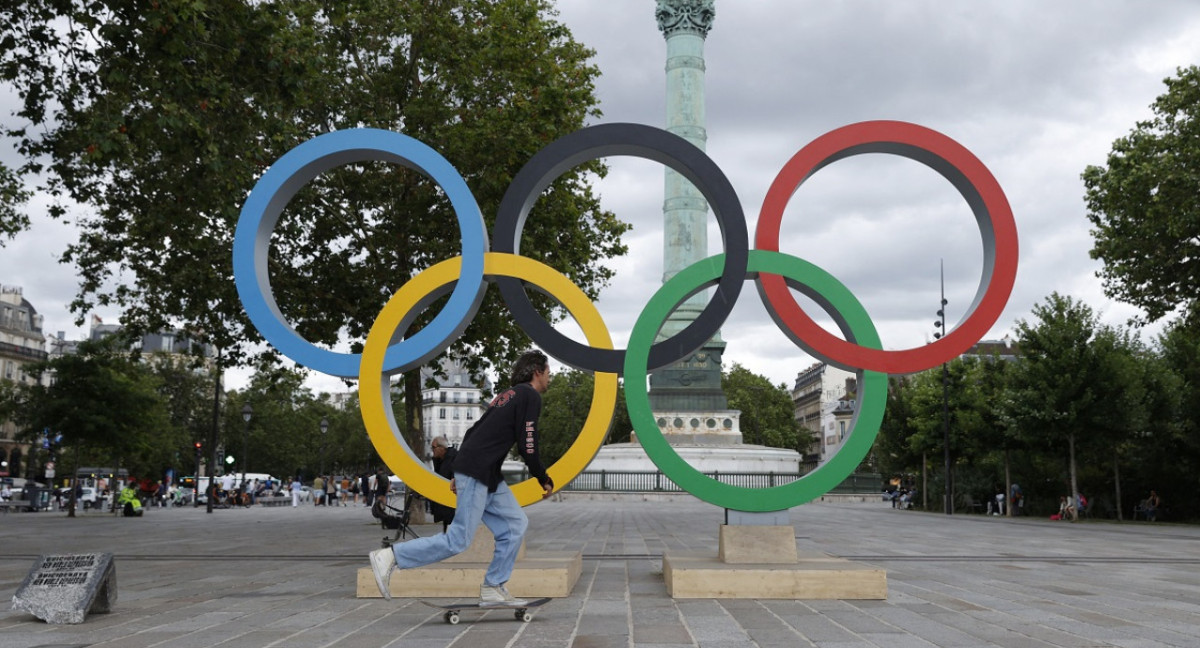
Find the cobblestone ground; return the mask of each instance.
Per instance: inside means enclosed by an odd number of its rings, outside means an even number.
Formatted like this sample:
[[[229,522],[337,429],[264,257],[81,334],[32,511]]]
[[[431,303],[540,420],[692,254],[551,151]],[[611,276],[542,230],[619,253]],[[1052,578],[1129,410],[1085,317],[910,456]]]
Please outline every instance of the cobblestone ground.
[[[355,599],[355,572],[385,534],[364,507],[222,509],[209,516],[203,509],[151,509],[143,519],[124,519],[94,512],[71,519],[60,513],[0,515],[0,597],[10,599],[39,553],[111,552],[116,555],[119,600],[112,613],[91,615],[83,625],[54,626],[13,610],[0,611],[0,648],[89,646],[130,648],[247,647],[547,647],[784,646],[908,648],[940,646],[1194,648],[1200,645],[1200,528],[1167,524],[1050,521],[895,511],[882,501],[857,504],[813,503],[791,511],[801,551],[823,551],[887,569],[890,593],[886,601],[672,600],[666,593],[660,560],[664,549],[715,550],[722,510],[697,502],[592,501],[570,498],[531,506],[528,550],[578,550],[584,552],[583,575],[571,595],[540,608],[531,624],[516,622],[509,611],[467,616],[457,627],[443,623],[440,612],[411,600]],[[437,528],[419,527],[424,536]]]

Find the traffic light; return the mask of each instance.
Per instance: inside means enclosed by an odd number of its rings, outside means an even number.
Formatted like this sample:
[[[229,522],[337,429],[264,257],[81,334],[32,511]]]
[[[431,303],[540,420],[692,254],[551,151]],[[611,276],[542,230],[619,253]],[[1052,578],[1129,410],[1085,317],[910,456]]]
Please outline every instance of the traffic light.
[[[198,441],[194,443],[194,446],[197,452],[201,451],[202,447],[202,443]]]

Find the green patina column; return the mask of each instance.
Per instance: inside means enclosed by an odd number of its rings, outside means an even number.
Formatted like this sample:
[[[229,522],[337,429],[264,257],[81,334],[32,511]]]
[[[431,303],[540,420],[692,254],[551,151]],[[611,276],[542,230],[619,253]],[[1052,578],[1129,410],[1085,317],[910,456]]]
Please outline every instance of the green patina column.
[[[667,44],[666,77],[666,126],[669,131],[684,138],[702,150],[706,147],[704,42],[715,17],[714,0],[658,0],[656,18]],[[691,420],[709,421],[712,417],[693,417],[697,413],[727,412],[728,404],[721,387],[721,359],[725,346],[718,333],[703,348],[672,366],[655,371],[650,377],[650,399],[653,410],[660,414],[660,427],[669,432],[689,437],[689,441],[707,443],[701,437],[716,435],[726,438],[737,433],[735,415],[732,430],[722,425],[715,431],[702,424],[699,429],[691,429]],[[668,168],[665,173],[664,226],[664,282],[689,265],[708,256],[708,206],[702,194],[688,180]],[[693,321],[706,303],[709,295],[705,292],[688,299],[664,324],[659,339],[673,335]],[[674,429],[676,421],[682,421],[681,429]],[[728,415],[717,418],[723,422],[729,420]]]

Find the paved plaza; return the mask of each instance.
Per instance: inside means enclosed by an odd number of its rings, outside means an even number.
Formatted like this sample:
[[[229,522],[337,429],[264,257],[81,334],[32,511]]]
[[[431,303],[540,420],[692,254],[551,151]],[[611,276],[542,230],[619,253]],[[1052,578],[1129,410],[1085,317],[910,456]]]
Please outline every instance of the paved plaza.
[[[40,553],[114,552],[119,598],[112,613],[92,615],[80,625],[50,625],[6,606],[0,613],[0,644],[3,648],[66,647],[262,648],[507,647],[817,646],[822,648],[1013,647],[1096,647],[1151,648],[1200,646],[1200,528],[1160,523],[1061,522],[892,510],[885,502],[807,504],[790,513],[800,549],[823,551],[887,569],[889,592],[887,601],[673,600],[665,593],[661,557],[664,550],[712,550],[724,511],[696,501],[592,501],[573,497],[532,506],[528,550],[582,550],[583,574],[570,597],[548,603],[529,624],[515,621],[508,610],[466,616],[459,626],[444,624],[440,612],[411,600],[355,599],[355,573],[385,534],[365,507],[221,509],[208,516],[202,509],[152,509],[141,519],[90,513],[70,520],[61,513],[17,513],[0,516],[0,598],[8,602]],[[439,528],[421,526],[423,536]]]

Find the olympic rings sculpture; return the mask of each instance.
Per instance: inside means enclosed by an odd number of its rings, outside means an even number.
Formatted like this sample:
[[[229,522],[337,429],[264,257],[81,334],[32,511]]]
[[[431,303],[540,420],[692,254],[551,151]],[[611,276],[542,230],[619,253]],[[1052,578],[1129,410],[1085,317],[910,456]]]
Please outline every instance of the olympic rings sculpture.
[[[374,129],[353,129],[321,135],[290,150],[265,172],[245,202],[235,232],[233,250],[235,284],[249,319],[270,344],[300,365],[340,378],[358,377],[363,420],[372,441],[387,465],[411,487],[437,503],[455,505],[447,480],[429,471],[398,431],[388,400],[389,377],[419,366],[445,350],[460,335],[481,305],[487,281],[495,281],[514,319],[547,354],[568,365],[595,373],[595,389],[586,423],[565,455],[547,469],[559,489],[584,470],[605,440],[615,411],[619,375],[626,375],[626,403],[634,430],[652,462],[673,482],[700,499],[725,508],[754,512],[785,510],[821,496],[850,475],[872,447],[885,408],[887,375],[917,372],[953,359],[979,340],[999,317],[1015,282],[1018,254],[1016,227],[1008,201],[992,174],[971,152],[943,134],[905,121],[870,121],[834,129],[802,148],[786,163],[770,187],[760,212],[752,251],[741,204],[726,176],[704,152],[668,131],[639,124],[606,124],[581,129],[545,146],[518,173],[501,201],[489,248],[481,211],[459,173],[440,155],[421,142],[398,133]],[[929,345],[902,350],[884,350],[869,316],[845,285],[812,264],[778,250],[783,210],[793,193],[818,170],[843,158],[866,153],[892,154],[920,162],[947,178],[973,210],[984,244],[983,270],[976,298],[955,330]],[[761,489],[735,487],[712,479],[687,464],[665,440],[650,411],[645,375],[686,357],[715,334],[729,314],[745,280],[754,280],[768,312],[787,336],[815,358],[858,373],[861,391],[848,440],[833,458],[791,484]],[[440,185],[453,208],[462,236],[461,255],[430,267],[398,288],[376,319],[360,355],[324,350],[303,339],[280,315],[266,274],[270,235],[288,201],[308,181],[336,166],[363,161],[387,161],[418,170]],[[560,272],[519,254],[521,233],[536,198],[558,175],[589,160],[622,154],[661,162],[690,180],[706,198],[720,227],[725,253],[702,260],[678,273],[653,295],[634,326],[627,351],[615,350],[604,321],[584,293]],[[584,331],[586,346],[561,335],[531,306],[524,284],[534,285],[557,301]],[[715,285],[713,296],[695,320],[672,338],[653,342],[668,315],[690,296]],[[826,332],[796,304],[792,289],[805,293],[833,317],[845,340]],[[450,298],[428,326],[406,338],[408,326],[430,303],[449,292]],[[512,488],[522,506],[542,500],[540,488],[532,478]]]

